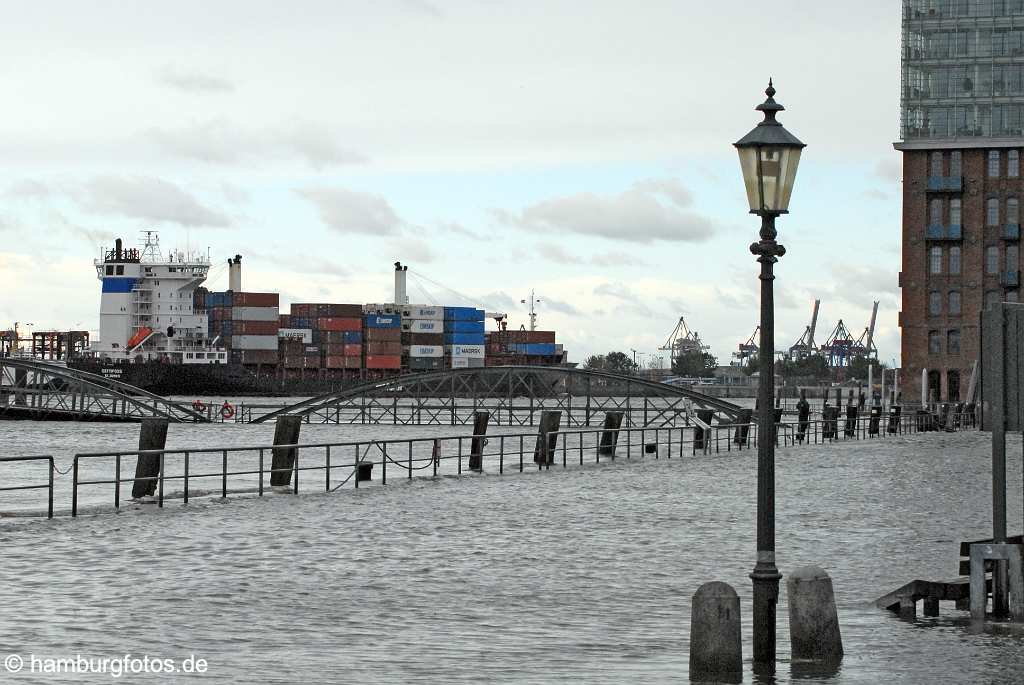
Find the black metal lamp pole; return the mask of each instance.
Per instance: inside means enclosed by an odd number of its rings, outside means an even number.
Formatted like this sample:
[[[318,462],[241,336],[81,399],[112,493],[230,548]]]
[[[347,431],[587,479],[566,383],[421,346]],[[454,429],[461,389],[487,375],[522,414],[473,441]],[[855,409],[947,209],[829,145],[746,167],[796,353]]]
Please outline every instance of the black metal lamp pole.
[[[767,100],[755,109],[764,113],[764,120],[734,145],[739,153],[750,210],[761,218],[760,240],[750,245],[750,251],[761,265],[760,322],[758,421],[756,563],[750,576],[753,582],[754,637],[753,658],[755,669],[773,671],[776,657],[776,608],[781,576],[775,563],[775,425],[773,404],[774,378],[774,265],[787,251],[776,240],[775,218],[788,212],[788,205],[803,144],[783,127],[775,118],[784,108],[774,100],[775,89],[770,82],[766,90]]]

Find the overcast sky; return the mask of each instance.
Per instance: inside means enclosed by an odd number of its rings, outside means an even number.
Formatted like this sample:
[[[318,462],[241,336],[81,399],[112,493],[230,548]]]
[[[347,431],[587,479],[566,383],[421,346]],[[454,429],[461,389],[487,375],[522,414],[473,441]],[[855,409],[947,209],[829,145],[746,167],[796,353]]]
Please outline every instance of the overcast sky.
[[[527,322],[522,299],[536,289],[540,328],[555,328],[574,361],[612,349],[655,353],[682,315],[724,364],[757,324],[758,265],[747,249],[759,227],[747,210],[733,143],[755,125],[769,75],[774,77],[785,126],[807,144],[790,210],[777,224],[787,254],[777,266],[777,345],[789,346],[809,321],[813,298],[822,298],[818,343],[841,317],[857,336],[867,324],[873,299],[881,301],[876,339],[884,361],[898,356],[900,165],[892,144],[899,132],[899,1],[840,3],[782,0],[773,3],[643,2],[458,2],[391,0],[372,2],[3,2],[0,29],[0,199],[0,327],[20,320],[41,327],[98,327],[99,286],[91,260],[118,235],[135,244],[142,229],[158,229],[164,246],[209,249],[217,264],[241,252],[244,289],[281,291],[283,301],[379,302],[392,299],[392,262],[409,263],[412,301],[477,305],[509,312],[512,327]],[[226,269],[218,268],[208,287],[226,289]]]

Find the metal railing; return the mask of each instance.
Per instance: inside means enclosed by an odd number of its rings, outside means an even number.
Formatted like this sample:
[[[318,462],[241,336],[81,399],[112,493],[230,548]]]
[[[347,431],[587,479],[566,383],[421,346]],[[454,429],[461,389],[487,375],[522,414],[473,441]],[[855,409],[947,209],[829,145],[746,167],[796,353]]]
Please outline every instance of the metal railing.
[[[47,462],[47,473],[48,481],[44,484],[33,483],[33,484],[13,486],[6,486],[0,487],[0,492],[43,489],[47,489],[48,493],[48,510],[47,517],[52,519],[54,510],[54,475],[55,469],[54,460],[51,455],[36,455],[30,456],[0,457],[0,464],[15,462],[35,462],[40,461]]]

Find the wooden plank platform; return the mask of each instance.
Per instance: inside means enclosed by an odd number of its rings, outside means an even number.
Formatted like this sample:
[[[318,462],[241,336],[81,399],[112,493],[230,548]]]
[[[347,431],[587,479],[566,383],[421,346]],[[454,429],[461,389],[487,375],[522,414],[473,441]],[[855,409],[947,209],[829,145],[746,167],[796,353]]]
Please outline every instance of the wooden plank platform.
[[[917,579],[910,582],[876,600],[875,605],[880,608],[887,609],[898,613],[904,617],[913,618],[916,614],[916,602],[923,599],[925,603],[924,616],[938,616],[938,601],[956,601],[958,609],[969,609],[970,582],[968,577],[960,577],[955,579],[943,581],[933,581]],[[986,589],[991,591],[991,578],[986,578]]]

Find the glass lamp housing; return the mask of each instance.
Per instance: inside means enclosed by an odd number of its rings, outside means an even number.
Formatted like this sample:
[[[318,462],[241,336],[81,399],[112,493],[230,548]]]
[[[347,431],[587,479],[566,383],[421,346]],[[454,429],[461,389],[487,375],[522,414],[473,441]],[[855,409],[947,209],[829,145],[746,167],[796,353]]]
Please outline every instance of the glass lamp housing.
[[[752,213],[767,213],[778,214],[787,213],[802,149],[806,146],[783,127],[776,119],[777,112],[785,109],[772,98],[776,91],[770,83],[766,93],[769,98],[755,109],[764,113],[765,119],[734,145],[738,151],[749,208]]]

